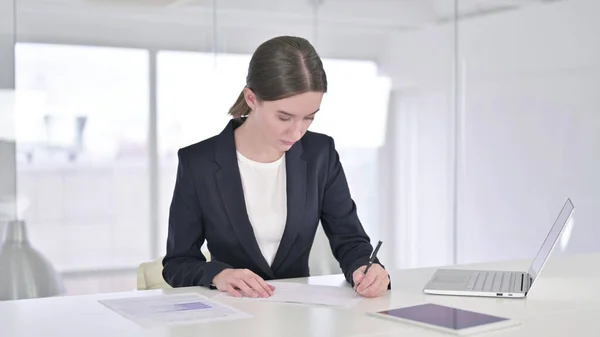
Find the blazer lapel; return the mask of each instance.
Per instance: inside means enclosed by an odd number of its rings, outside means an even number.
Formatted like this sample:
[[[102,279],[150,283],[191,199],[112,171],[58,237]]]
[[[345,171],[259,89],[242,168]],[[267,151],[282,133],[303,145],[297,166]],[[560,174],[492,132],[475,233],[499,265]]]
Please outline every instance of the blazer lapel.
[[[271,268],[275,271],[281,267],[289,253],[299,232],[303,228],[304,222],[304,216],[306,197],[307,163],[303,156],[303,148],[300,140],[289,149],[286,154],[286,164],[287,206],[287,217],[285,229],[277,252],[273,261]]]
[[[248,217],[237,159],[233,132],[234,128],[233,121],[231,121],[223,132],[218,136],[215,156],[215,160],[220,168],[215,173],[215,177],[223,204],[230,222],[239,241],[248,255],[264,273],[272,278],[276,277],[263,256],[256,240],[252,226]]]

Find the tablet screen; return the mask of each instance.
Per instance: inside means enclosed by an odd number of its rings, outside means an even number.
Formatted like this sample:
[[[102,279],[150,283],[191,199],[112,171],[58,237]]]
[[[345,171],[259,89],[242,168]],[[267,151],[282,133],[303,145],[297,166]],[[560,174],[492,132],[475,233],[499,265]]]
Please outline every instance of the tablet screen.
[[[444,328],[455,330],[460,330],[508,320],[507,318],[500,317],[464,310],[433,304],[423,304],[409,307],[379,311],[380,314],[403,319],[410,320]]]

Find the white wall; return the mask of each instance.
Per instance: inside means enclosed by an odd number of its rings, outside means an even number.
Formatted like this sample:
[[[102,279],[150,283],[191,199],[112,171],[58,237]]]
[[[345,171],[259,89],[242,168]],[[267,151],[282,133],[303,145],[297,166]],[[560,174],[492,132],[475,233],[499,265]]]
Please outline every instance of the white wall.
[[[0,60],[0,91],[6,90],[6,93],[0,92],[0,100],[8,100],[8,90],[14,89],[14,19],[13,15],[14,11],[14,4],[13,0],[0,0]],[[0,203],[14,197],[16,193],[15,176],[16,172],[15,167],[15,143],[10,139],[6,139],[10,136],[2,133],[11,133],[15,131],[4,126],[0,128]],[[4,228],[1,222],[3,216],[14,218],[16,214],[16,208],[12,207],[2,207],[0,204],[0,213],[10,213],[8,214],[0,214],[0,238]],[[9,121],[13,120],[13,116],[6,116],[12,112],[3,110],[12,105],[5,101],[0,101],[0,121]]]
[[[14,20],[14,0],[0,0],[0,58],[3,60],[0,63],[0,89],[14,88],[14,50],[13,48],[15,39]]]
[[[452,218],[450,193],[452,189],[451,134],[451,94],[443,90],[427,92],[404,90],[395,93],[393,104],[396,108],[396,118],[394,126],[396,137],[397,147],[394,153],[394,161],[395,173],[392,187],[395,192],[392,205],[395,213],[395,222],[394,244],[396,248],[396,268],[412,268],[424,266],[451,264],[453,251]]]
[[[429,216],[407,218],[406,209],[399,223],[400,241],[407,230],[416,239],[413,262],[419,265],[443,264],[448,261],[448,252],[456,249],[458,263],[525,257],[531,257],[537,250],[567,197],[571,197],[576,206],[576,220],[568,251],[599,251],[600,186],[600,54],[600,23],[597,19],[600,3],[596,0],[569,0],[460,22],[458,34],[459,77],[451,76],[453,57],[447,52],[455,41],[452,26],[442,26],[396,37],[390,41],[388,53],[383,60],[386,72],[393,77],[397,89],[423,98],[414,107],[420,123],[398,126],[418,135],[430,134],[430,138],[401,139],[412,151],[400,155],[412,167],[412,171],[401,165],[398,174],[415,185],[400,192],[413,194],[400,202],[400,209],[416,205],[414,212]],[[436,212],[452,218],[452,162],[428,161],[422,158],[446,158],[454,153],[443,142],[453,143],[453,131],[457,131],[459,168],[456,248],[452,239],[452,223],[441,221]],[[458,109],[445,105],[432,109],[431,96],[441,93],[457,93]],[[397,106],[400,116],[408,100],[401,99]],[[453,126],[454,110],[458,113],[458,129]]]
[[[391,102],[395,145],[392,167],[394,171],[392,188],[396,191],[391,206],[393,210],[395,264],[396,268],[409,268],[453,264],[453,198],[454,108],[455,100],[453,62],[455,48],[453,26],[427,28],[410,34],[399,34],[388,41],[389,50],[381,59],[382,71],[393,78],[394,98]]]
[[[600,251],[599,233],[600,207],[600,119],[600,24],[597,19],[600,8],[600,2],[593,0],[571,0],[506,15],[474,20],[462,26],[459,48],[464,64],[463,86],[464,102],[462,119],[464,127],[462,140],[458,248],[460,263],[531,256],[535,254],[567,197],[571,197],[576,207],[575,225],[568,250],[573,252]],[[503,251],[489,248],[513,245],[511,249]]]

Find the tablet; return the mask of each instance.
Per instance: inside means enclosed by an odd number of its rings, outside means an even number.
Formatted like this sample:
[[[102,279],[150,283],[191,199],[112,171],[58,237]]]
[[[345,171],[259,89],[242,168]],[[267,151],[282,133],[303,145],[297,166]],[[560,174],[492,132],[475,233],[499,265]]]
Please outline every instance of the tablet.
[[[426,304],[404,307],[368,313],[373,316],[414,324],[423,327],[458,335],[470,335],[505,328],[512,327],[521,323],[509,318],[496,316],[429,303]]]

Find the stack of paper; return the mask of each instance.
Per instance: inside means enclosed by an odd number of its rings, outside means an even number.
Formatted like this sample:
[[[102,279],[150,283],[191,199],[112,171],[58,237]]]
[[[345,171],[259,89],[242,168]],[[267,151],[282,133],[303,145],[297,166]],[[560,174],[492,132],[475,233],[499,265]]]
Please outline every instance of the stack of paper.
[[[169,324],[185,324],[200,323],[213,321],[239,319],[251,317],[251,315],[217,302],[213,301],[208,298],[195,293],[182,293],[180,294],[171,294],[103,300],[99,302],[116,312],[144,327]]]
[[[283,282],[270,282],[269,280],[268,284],[272,285],[276,288],[272,297],[264,298],[258,298],[244,297],[241,299],[247,299],[264,301],[322,305],[328,306],[345,307],[353,306],[363,298],[355,297],[353,288],[347,287],[326,286]],[[220,293],[214,298],[224,297],[235,298],[227,293]]]

